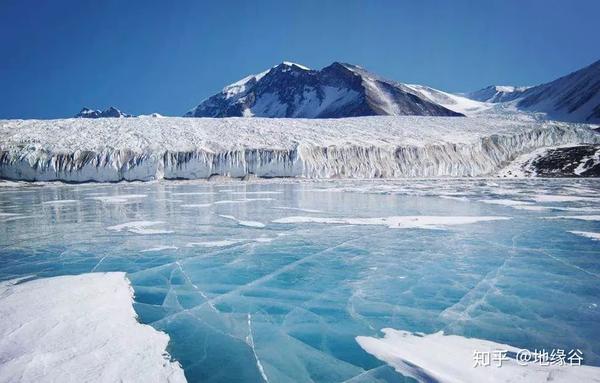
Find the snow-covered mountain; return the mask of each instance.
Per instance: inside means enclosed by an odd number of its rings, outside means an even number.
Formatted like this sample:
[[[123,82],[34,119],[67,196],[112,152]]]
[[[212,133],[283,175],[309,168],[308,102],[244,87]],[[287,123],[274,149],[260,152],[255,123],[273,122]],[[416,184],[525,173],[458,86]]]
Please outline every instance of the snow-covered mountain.
[[[574,122],[600,123],[600,60],[588,66],[551,82],[527,88],[503,87],[490,87],[465,95],[474,100],[496,103],[508,102],[510,106],[514,106],[516,109],[529,112],[542,113],[546,118]]]
[[[105,118],[109,117],[111,118],[134,117],[131,115],[123,112],[116,108],[111,106],[107,109],[103,111],[97,110],[93,110],[89,108],[85,107],[77,114],[73,117],[78,118]]]
[[[511,101],[515,99],[520,97],[525,91],[531,87],[500,86],[497,85],[492,85],[487,87],[473,92],[467,93],[464,96],[470,99],[483,102],[497,103]]]
[[[221,92],[205,100],[185,115],[187,117],[231,117],[235,116],[258,117],[332,118],[380,115],[460,116],[463,114],[441,105],[424,96],[409,86],[382,78],[356,65],[335,62],[320,70],[312,70],[304,66],[289,62],[284,62],[264,72],[244,78],[235,83],[225,87]]]

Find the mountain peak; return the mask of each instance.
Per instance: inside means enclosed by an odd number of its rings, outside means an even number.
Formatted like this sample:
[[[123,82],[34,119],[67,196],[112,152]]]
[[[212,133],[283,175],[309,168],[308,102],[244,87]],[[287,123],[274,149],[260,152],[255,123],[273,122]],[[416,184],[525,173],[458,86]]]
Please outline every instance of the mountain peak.
[[[224,88],[223,91],[205,100],[185,115],[187,117],[222,117],[239,116],[313,118],[334,118],[379,115],[425,115],[458,116],[462,115],[433,102],[399,83],[385,80],[356,65],[336,62],[320,70],[312,70],[300,64],[285,61],[260,74],[246,77]]]
[[[76,118],[105,118],[110,117],[115,118],[128,117],[132,117],[132,115],[124,113],[115,107],[111,106],[103,111],[98,110],[94,110],[87,107],[83,107],[79,113],[74,116]]]
[[[468,98],[479,101],[494,103],[512,102],[517,109],[542,115],[546,118],[559,120],[592,123],[600,123],[600,59],[592,64],[550,82],[531,87],[497,86],[491,86],[466,94]]]
[[[282,63],[277,66],[283,65],[281,66],[294,67],[295,67],[299,68],[303,70],[311,70],[311,69],[303,65],[296,63],[288,61],[283,61]]]

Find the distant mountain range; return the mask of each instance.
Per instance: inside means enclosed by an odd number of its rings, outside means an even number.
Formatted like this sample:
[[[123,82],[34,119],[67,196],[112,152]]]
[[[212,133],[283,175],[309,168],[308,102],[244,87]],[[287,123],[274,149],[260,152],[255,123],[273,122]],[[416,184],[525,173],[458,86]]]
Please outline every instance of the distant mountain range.
[[[114,118],[129,117],[133,117],[132,115],[124,113],[116,108],[111,106],[107,109],[103,111],[97,110],[93,110],[86,107],[82,108],[80,112],[73,117],[77,118],[108,118],[106,117]]]
[[[97,110],[93,110],[89,108],[85,107],[77,114],[73,117],[76,118],[117,118],[140,117],[164,117],[158,113],[154,113],[147,115],[142,115],[136,116],[129,114],[123,112],[116,108],[112,106],[107,109],[103,111]]]
[[[565,121],[595,123],[600,123],[600,60],[588,66],[551,82],[531,87],[492,86],[464,95],[467,97],[478,101],[496,103],[507,103],[519,110],[546,114],[547,118]]]
[[[452,94],[422,85],[405,84],[385,79],[356,65],[336,62],[320,70],[313,70],[296,63],[284,62],[256,75],[251,75],[225,87],[222,91],[206,99],[187,113],[184,117],[212,117],[333,118],[382,115],[451,116],[517,113],[532,113],[543,118],[574,122],[600,123],[600,60],[582,69],[548,83],[529,87],[501,86],[493,85],[467,94]],[[83,108],[75,118],[134,117],[114,107],[102,111]],[[154,112],[150,117],[162,117]]]
[[[312,70],[302,65],[289,62],[284,62],[259,74],[249,76],[233,84],[227,86],[219,93],[205,100],[184,116],[191,117],[230,117],[234,116],[257,117],[330,118],[383,115],[456,116],[464,115],[430,100],[403,84],[384,79],[356,65],[335,62],[320,70]]]

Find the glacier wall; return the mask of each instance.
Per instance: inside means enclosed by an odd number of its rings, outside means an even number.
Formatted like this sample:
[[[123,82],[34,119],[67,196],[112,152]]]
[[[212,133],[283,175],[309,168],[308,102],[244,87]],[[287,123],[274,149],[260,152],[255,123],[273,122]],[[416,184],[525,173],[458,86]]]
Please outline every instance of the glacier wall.
[[[494,172],[521,154],[543,147],[585,143],[600,143],[600,135],[585,126],[572,124],[531,124],[512,129],[490,127],[476,131],[458,128],[449,136],[448,130],[419,136],[409,135],[421,127],[405,123],[399,131],[395,125],[371,133],[365,124],[366,135],[353,139],[357,126],[352,125],[345,140],[342,126],[340,136],[333,140],[327,126],[316,136],[317,129],[295,129],[291,139],[264,143],[259,139],[270,131],[253,130],[236,121],[231,128],[231,142],[227,142],[227,136],[211,137],[204,130],[200,140],[189,131],[176,139],[177,145],[166,141],[175,140],[159,127],[145,133],[126,131],[136,140],[119,138],[118,146],[112,142],[118,131],[98,129],[103,138],[94,143],[94,147],[86,147],[86,142],[65,144],[66,137],[54,142],[45,142],[46,138],[31,134],[26,130],[18,130],[18,135],[0,131],[0,136],[8,135],[7,142],[0,143],[0,177],[5,179],[35,181],[47,181],[58,180],[70,182],[138,180],[144,181],[160,179],[205,179],[217,175],[240,178],[251,175],[261,177],[346,178],[417,177],[449,177],[484,176]],[[244,129],[242,139],[236,136],[238,124]]]

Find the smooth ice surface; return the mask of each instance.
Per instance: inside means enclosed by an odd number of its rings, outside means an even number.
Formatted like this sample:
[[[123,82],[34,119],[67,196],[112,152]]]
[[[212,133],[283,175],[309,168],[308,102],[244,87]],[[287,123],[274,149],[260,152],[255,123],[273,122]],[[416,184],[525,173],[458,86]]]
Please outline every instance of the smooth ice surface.
[[[480,176],[492,174],[520,155],[544,147],[600,142],[600,135],[591,129],[593,125],[537,121],[529,116],[516,115],[501,117],[471,117],[467,118],[410,116],[327,119],[228,118],[158,118],[31,120],[0,120],[0,178],[35,181],[64,180],[70,182],[175,179],[205,179],[217,176],[237,177],[363,178],[431,177],[448,176]],[[127,203],[123,197],[97,196],[97,200],[107,203]]]
[[[483,340],[452,335],[445,335],[441,332],[428,335],[416,334],[387,328],[382,330],[385,338],[357,337],[357,342],[368,352],[392,366],[398,371],[421,382],[460,383],[471,383],[490,382],[507,383],[554,382],[558,383],[583,382],[600,382],[600,368],[588,366],[563,366],[553,365],[543,366],[536,363],[519,364],[513,355],[500,362],[491,361],[490,365],[475,365],[473,357],[474,351],[494,353],[507,352],[517,354],[520,350],[512,346]]]
[[[133,292],[124,274],[119,272],[54,277],[27,281],[12,280],[0,282],[0,370],[0,382],[115,382],[119,381],[136,382],[186,382],[183,371],[177,362],[170,362],[166,349],[169,337],[149,326],[138,323],[132,306]]]
[[[27,276],[38,278],[94,272],[125,271],[135,292],[134,307],[141,321],[169,335],[168,353],[181,365],[189,382],[397,382],[412,381],[359,346],[355,337],[380,338],[383,327],[433,335],[437,332],[530,349],[582,349],[585,364],[600,367],[600,243],[579,233],[600,233],[600,220],[570,219],[600,215],[600,180],[588,179],[431,179],[299,181],[290,179],[240,182],[171,181],[106,184],[29,184],[0,182],[0,281]]]

